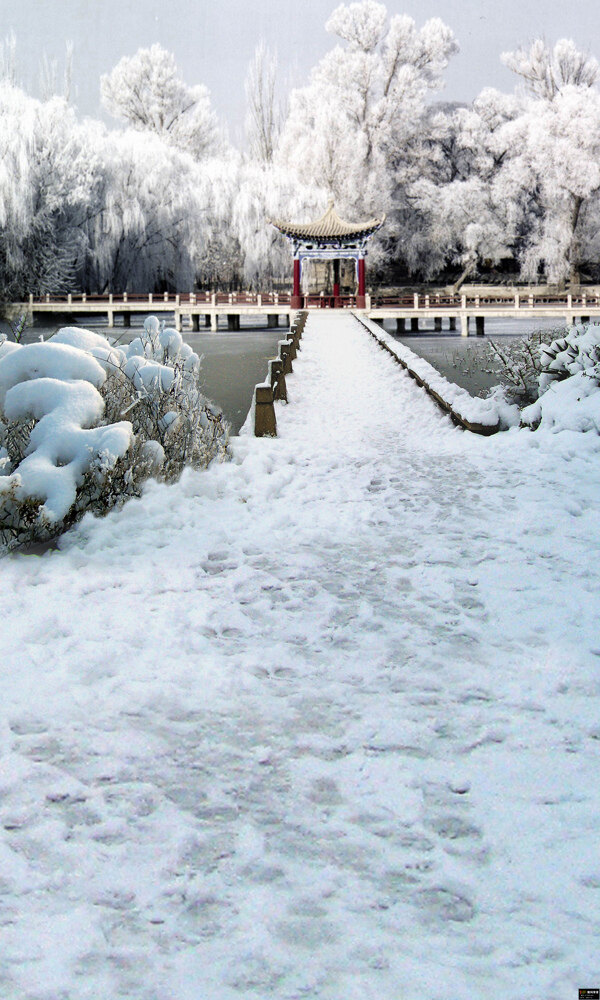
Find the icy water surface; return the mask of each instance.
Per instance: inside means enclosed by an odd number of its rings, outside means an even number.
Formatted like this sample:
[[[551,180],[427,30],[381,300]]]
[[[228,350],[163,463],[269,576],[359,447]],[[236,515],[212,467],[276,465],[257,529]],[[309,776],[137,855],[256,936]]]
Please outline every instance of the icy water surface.
[[[441,332],[422,331],[417,334],[404,334],[396,338],[431,364],[445,377],[464,388],[473,395],[486,395],[487,391],[499,383],[499,368],[488,346],[491,339],[502,345],[539,330],[556,330],[556,336],[562,336],[565,327],[557,319],[502,319],[486,320],[485,335],[464,337],[459,334],[445,330]],[[395,321],[388,321],[384,327],[395,336]]]

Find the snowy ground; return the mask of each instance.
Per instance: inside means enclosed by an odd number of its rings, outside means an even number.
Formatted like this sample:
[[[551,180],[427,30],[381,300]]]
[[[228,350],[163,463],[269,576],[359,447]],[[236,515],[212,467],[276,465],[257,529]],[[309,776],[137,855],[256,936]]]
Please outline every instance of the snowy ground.
[[[236,439],[234,463],[187,476],[175,488],[157,487],[103,521],[86,520],[57,553],[4,560],[2,567],[5,612],[0,645],[2,726],[0,733],[0,996],[5,1000],[216,1000],[318,998],[325,1000],[565,1000],[600,982],[599,720],[600,640],[598,635],[600,454],[598,436],[515,431],[486,440],[456,430],[348,315],[310,318],[275,440]]]

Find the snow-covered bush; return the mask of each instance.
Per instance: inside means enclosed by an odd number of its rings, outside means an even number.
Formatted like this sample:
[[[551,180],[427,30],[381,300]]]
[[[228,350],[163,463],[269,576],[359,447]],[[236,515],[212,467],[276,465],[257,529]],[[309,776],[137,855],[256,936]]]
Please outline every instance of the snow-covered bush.
[[[503,344],[490,340],[487,346],[490,361],[498,368],[498,373],[504,396],[509,403],[524,406],[536,400],[539,394],[539,379],[543,366],[540,350],[551,343],[557,331],[536,331],[525,337]]]
[[[540,395],[545,392],[552,382],[563,380],[580,372],[584,372],[598,383],[600,382],[600,327],[596,325],[579,325],[572,328],[565,336],[540,347],[541,374],[539,380]]]
[[[522,424],[534,429],[542,424],[554,430],[568,429],[581,431],[594,430],[600,434],[600,325],[580,325],[573,327],[564,337],[539,345],[540,371],[538,381],[539,399],[523,410],[521,416]]]
[[[155,317],[147,319],[143,334],[126,347],[118,347],[101,335],[77,327],[64,328],[46,342],[26,345],[5,341],[0,344],[0,543],[8,548],[34,541],[42,541],[60,534],[88,510],[102,514],[131,495],[139,495],[143,482],[151,475],[171,482],[187,464],[203,468],[213,459],[226,457],[228,429],[220,413],[201,393],[199,381],[200,360],[175,330],[166,329]]]

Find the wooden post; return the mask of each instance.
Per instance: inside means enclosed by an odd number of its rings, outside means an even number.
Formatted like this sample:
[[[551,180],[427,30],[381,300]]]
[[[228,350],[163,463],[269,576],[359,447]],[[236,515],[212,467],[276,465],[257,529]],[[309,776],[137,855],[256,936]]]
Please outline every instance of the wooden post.
[[[283,365],[280,359],[269,360],[269,373],[271,384],[273,391],[273,396],[274,400],[288,402],[285,376],[283,372]]]
[[[287,341],[281,341],[279,344],[279,357],[282,362],[283,367],[282,369],[285,376],[292,373],[292,360],[290,354],[290,347]]]
[[[273,391],[271,385],[264,384],[255,386],[254,394],[255,416],[255,423],[254,432],[256,437],[269,436],[277,436],[277,429],[275,412],[274,408]]]

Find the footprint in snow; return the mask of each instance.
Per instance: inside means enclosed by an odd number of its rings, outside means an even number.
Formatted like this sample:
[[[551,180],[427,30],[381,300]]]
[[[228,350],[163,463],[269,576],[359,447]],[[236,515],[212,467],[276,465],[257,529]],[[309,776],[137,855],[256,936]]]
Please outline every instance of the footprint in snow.
[[[417,906],[422,910],[425,917],[436,920],[458,922],[469,922],[475,915],[475,908],[472,902],[464,895],[443,887],[434,887],[418,891],[413,898]]]

